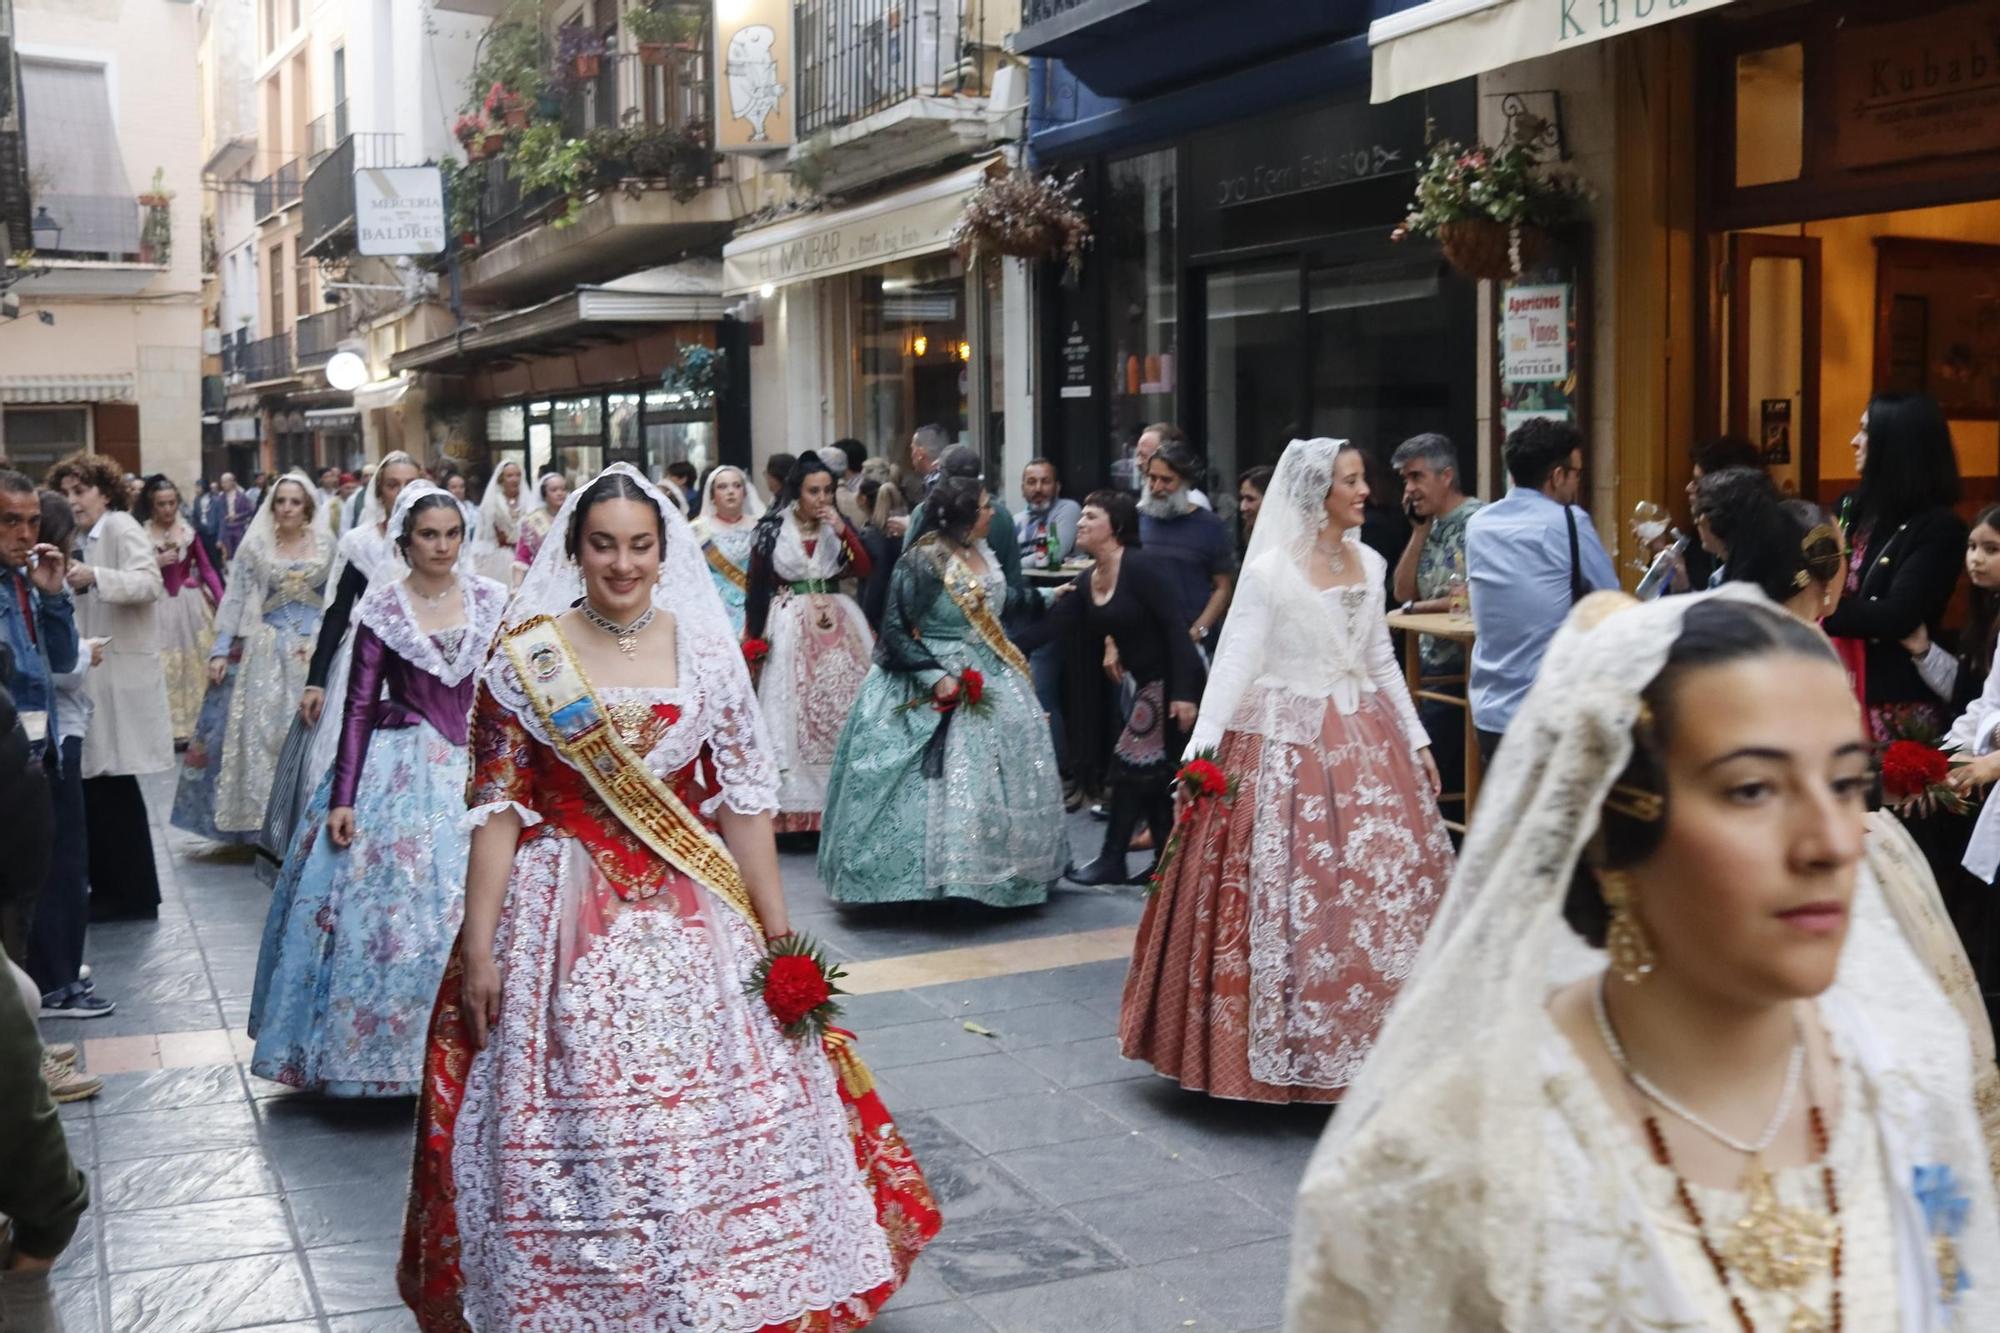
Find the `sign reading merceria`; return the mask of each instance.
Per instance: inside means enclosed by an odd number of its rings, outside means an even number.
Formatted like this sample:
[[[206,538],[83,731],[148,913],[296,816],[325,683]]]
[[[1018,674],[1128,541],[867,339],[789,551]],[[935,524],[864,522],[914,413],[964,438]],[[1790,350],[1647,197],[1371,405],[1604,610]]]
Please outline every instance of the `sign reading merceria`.
[[[407,256],[436,254],[446,248],[445,217],[441,174],[437,166],[422,167],[374,168],[356,170],[354,178],[357,249],[361,254],[375,256]]]

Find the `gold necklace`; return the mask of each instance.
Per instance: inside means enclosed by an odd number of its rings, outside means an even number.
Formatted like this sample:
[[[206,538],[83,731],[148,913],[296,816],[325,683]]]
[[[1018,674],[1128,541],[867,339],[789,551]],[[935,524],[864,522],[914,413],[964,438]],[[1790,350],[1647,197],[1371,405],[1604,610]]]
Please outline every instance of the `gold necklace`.
[[[649,604],[643,613],[627,625],[621,626],[599,613],[587,599],[578,604],[578,611],[588,623],[614,637],[618,649],[629,659],[635,655],[637,637],[655,618],[657,608]]]

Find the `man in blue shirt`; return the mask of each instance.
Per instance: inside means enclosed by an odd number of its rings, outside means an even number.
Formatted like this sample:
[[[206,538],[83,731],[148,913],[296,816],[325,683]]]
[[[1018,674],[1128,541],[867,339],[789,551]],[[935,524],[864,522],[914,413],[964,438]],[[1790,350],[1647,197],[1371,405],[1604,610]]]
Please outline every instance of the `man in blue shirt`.
[[[1161,443],[1147,460],[1143,479],[1147,494],[1139,502],[1141,545],[1151,559],[1163,568],[1175,589],[1179,609],[1190,625],[1189,635],[1207,656],[1213,649],[1212,633],[1226,612],[1232,594],[1235,569],[1235,543],[1225,523],[1210,510],[1194,504],[1193,489],[1203,470],[1200,458],[1182,441]]]
[[[1469,697],[1481,751],[1489,761],[1534,680],[1549,643],[1576,600],[1589,591],[1618,587],[1615,568],[1586,512],[1577,507],[1583,464],[1583,439],[1569,421],[1537,418],[1522,423],[1503,442],[1503,459],[1513,485],[1504,499],[1483,507],[1467,521],[1465,544],[1472,615],[1476,633],[1470,664]]]

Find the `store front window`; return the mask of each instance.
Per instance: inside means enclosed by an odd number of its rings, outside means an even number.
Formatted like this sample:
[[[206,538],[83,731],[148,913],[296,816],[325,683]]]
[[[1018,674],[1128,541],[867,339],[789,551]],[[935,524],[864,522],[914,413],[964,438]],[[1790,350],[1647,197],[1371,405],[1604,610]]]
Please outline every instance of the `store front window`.
[[[1170,148],[1109,162],[1106,175],[1105,224],[1098,233],[1109,286],[1109,339],[1113,352],[1109,392],[1115,481],[1131,486],[1130,451],[1145,424],[1176,420],[1178,364],[1176,151]]]
[[[656,389],[532,401],[492,407],[486,413],[486,437],[493,468],[508,460],[519,462],[531,476],[538,476],[553,463],[575,483],[586,481],[614,461],[629,463],[657,482],[671,462],[688,461],[703,475],[717,460],[717,432],[712,410],[697,406],[672,393]]]
[[[1282,262],[1226,269],[1206,274],[1204,288],[1207,403],[1205,430],[1212,485],[1227,491],[1242,468],[1273,460],[1285,442],[1296,435],[1302,419],[1303,366],[1300,321],[1300,269],[1295,259]]]
[[[968,440],[971,406],[969,392],[974,352],[968,331],[965,270],[956,255],[934,255],[893,263],[857,274],[855,361],[857,380],[857,436],[894,455],[919,425],[939,425],[953,440]]]

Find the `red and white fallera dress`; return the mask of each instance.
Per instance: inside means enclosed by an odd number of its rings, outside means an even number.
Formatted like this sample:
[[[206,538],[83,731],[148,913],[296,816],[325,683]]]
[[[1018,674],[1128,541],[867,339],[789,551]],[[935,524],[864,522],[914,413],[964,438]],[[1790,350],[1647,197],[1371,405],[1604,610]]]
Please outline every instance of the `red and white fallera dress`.
[[[1362,565],[1353,586],[1317,589],[1291,551],[1272,548],[1246,562],[1189,750],[1213,749],[1235,795],[1201,802],[1179,831],[1179,848],[1141,920],[1121,1009],[1121,1050],[1190,1088],[1226,1098],[1274,1102],[1336,1102],[1364,1060],[1402,980],[1408,976],[1453,869],[1452,848],[1416,753],[1428,745],[1385,627],[1383,558],[1350,536],[1345,557]],[[1261,534],[1282,480],[1307,489],[1296,504],[1309,515],[1324,502],[1324,475],[1286,478],[1282,460],[1258,524]]]

